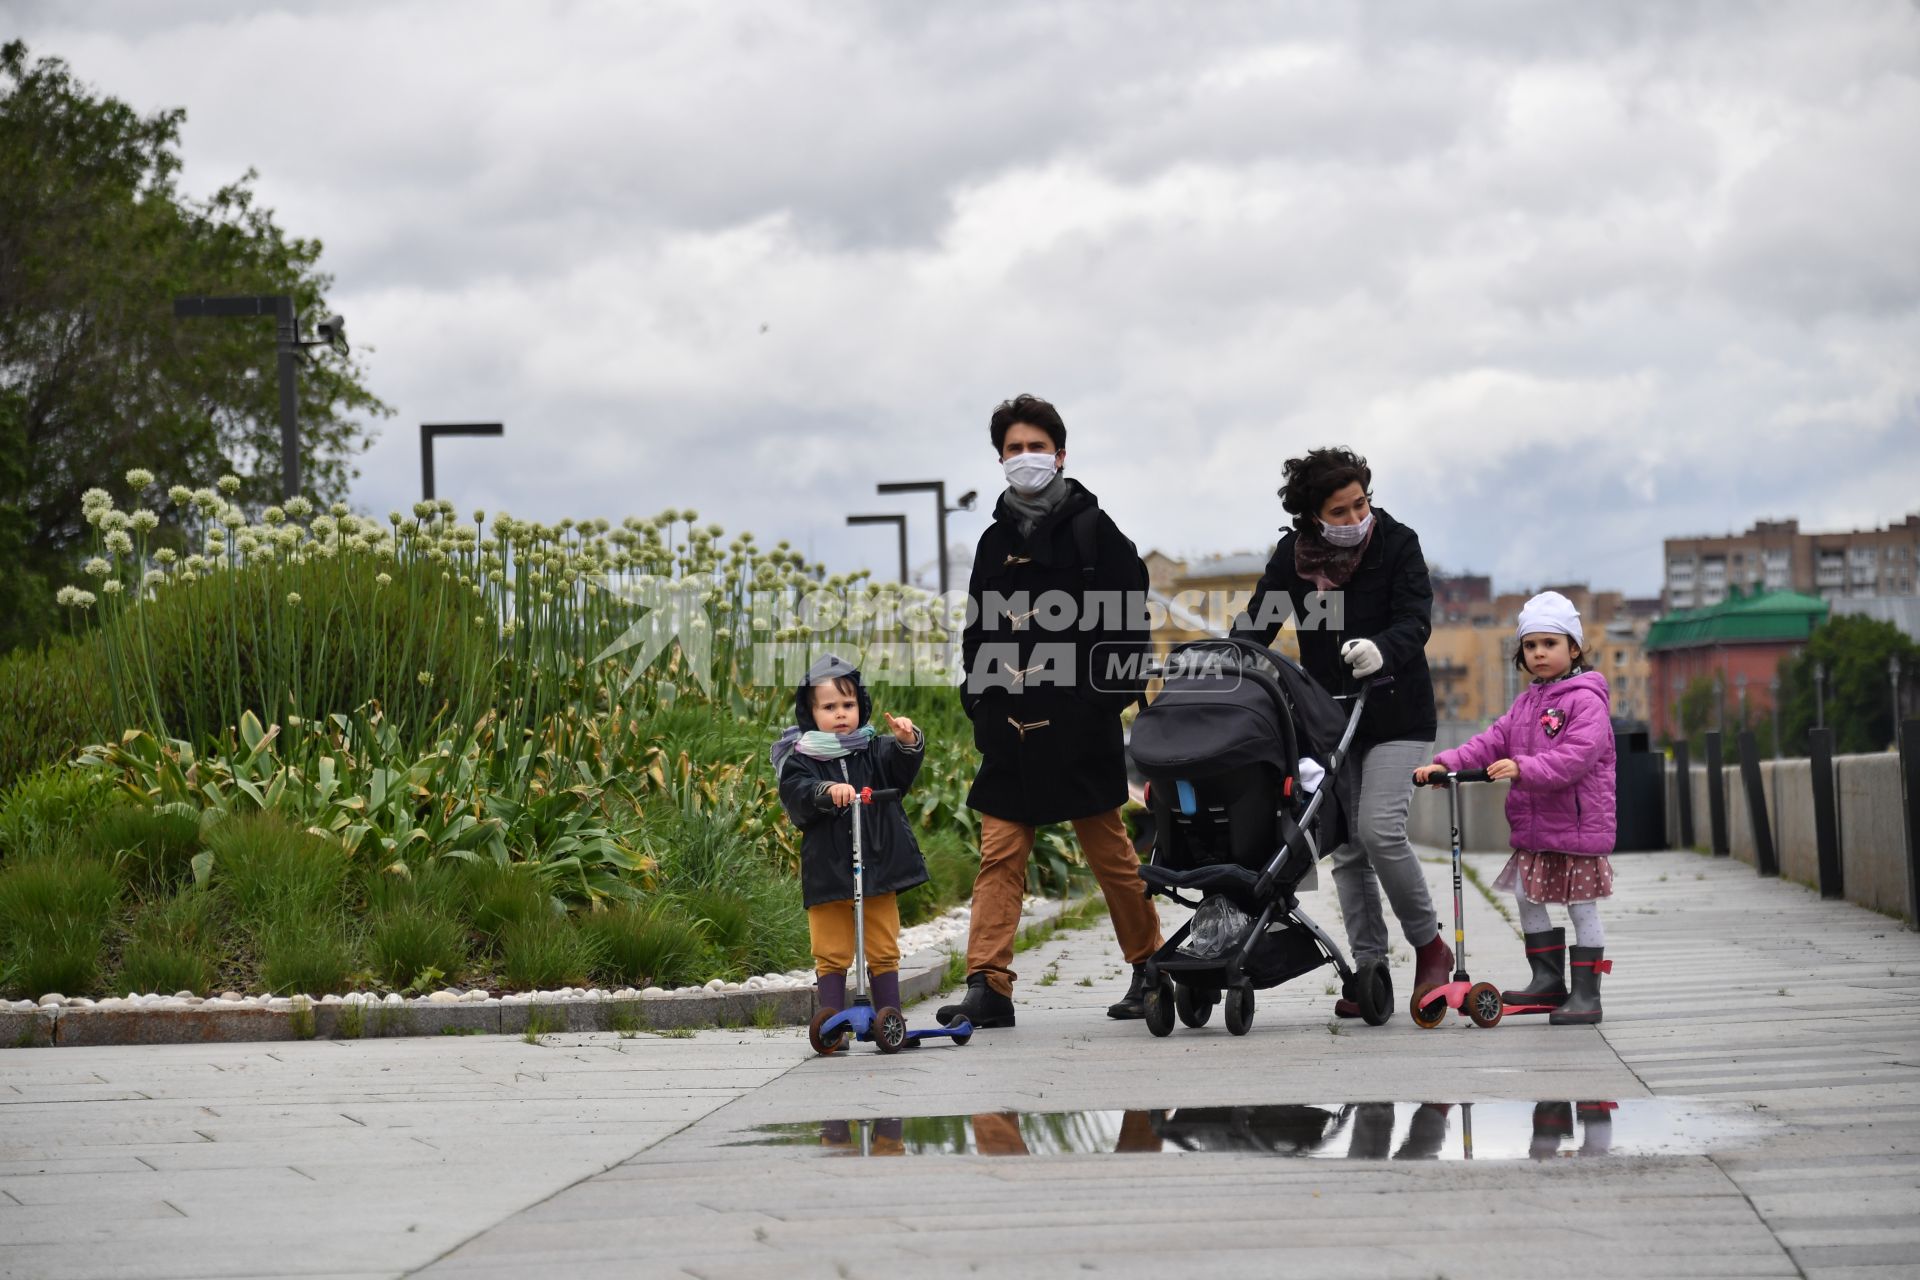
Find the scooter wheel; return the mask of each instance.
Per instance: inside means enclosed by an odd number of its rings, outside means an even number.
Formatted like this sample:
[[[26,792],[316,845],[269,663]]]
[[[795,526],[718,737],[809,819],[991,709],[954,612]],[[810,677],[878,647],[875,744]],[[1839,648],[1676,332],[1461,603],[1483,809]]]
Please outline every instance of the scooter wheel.
[[[1181,1023],[1190,1028],[1204,1027],[1210,1019],[1216,1000],[1214,993],[1196,988],[1187,984],[1176,982],[1174,989],[1174,1005]]]
[[[1446,1001],[1443,997],[1423,1004],[1429,994],[1438,989],[1436,984],[1423,984],[1416,987],[1410,1002],[1410,1015],[1415,1024],[1423,1029],[1435,1029],[1444,1021],[1448,1008]]]
[[[1242,983],[1231,988],[1225,993],[1224,1002],[1225,1025],[1230,1034],[1243,1037],[1251,1028],[1254,1018],[1255,998],[1252,986]]]
[[[808,1031],[810,1044],[817,1053],[824,1056],[829,1056],[845,1048],[849,1032],[844,1025],[838,1029],[830,1042],[823,1038],[823,1029],[826,1022],[837,1015],[839,1011],[831,1009],[820,1009],[810,1022]]]
[[[1491,983],[1482,982],[1471,987],[1466,995],[1463,1007],[1474,1024],[1483,1028],[1490,1028],[1498,1025],[1502,1018],[1504,1010],[1504,1002],[1500,991]]]
[[[1171,979],[1164,976],[1144,993],[1143,1002],[1144,1020],[1150,1033],[1156,1037],[1163,1038],[1171,1034],[1174,1024],[1176,1009],[1175,989]]]
[[[1355,973],[1350,996],[1356,1003],[1366,1024],[1370,1026],[1380,1026],[1391,1018],[1393,1010],[1393,998],[1390,971],[1386,961],[1375,959],[1367,962]]]
[[[955,1034],[949,1037],[955,1046],[964,1046],[968,1044],[972,1038],[973,1033],[970,1031],[965,1033]]]
[[[898,1053],[907,1043],[907,1028],[903,1014],[897,1008],[885,1007],[875,1013],[870,1035],[878,1048],[884,1054]]]

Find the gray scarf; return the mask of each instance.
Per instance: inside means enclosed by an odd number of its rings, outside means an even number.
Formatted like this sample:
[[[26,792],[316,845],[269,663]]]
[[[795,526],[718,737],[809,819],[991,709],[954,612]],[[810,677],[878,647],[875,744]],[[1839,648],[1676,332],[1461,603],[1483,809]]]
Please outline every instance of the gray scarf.
[[[1071,493],[1062,472],[1056,472],[1055,477],[1049,484],[1031,496],[1022,494],[1010,487],[1004,493],[1002,500],[1014,514],[1021,536],[1029,535],[1041,520],[1062,506]]]

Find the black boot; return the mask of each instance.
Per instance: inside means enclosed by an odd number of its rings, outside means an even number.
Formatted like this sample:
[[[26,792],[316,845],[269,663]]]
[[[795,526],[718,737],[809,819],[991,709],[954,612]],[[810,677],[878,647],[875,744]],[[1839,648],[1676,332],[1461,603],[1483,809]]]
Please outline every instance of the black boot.
[[[1573,1109],[1571,1103],[1563,1101],[1542,1101],[1536,1103],[1533,1113],[1533,1128],[1529,1154],[1535,1160],[1551,1159],[1556,1156],[1563,1141],[1574,1133]]]
[[[1109,1017],[1120,1021],[1144,1018],[1144,995],[1146,988],[1145,963],[1134,965],[1130,986],[1121,1000],[1110,1006],[1107,1011]]]
[[[1524,935],[1526,954],[1532,973],[1531,981],[1523,989],[1503,991],[1502,998],[1508,1014],[1549,1012],[1562,1006],[1567,1001],[1565,929],[1553,929]]]
[[[1589,948],[1576,945],[1570,948],[1572,971],[1570,996],[1561,1007],[1552,1011],[1549,1020],[1551,1025],[1590,1025],[1602,1022],[1602,1009],[1600,995],[1600,978],[1602,973],[1610,972],[1611,962],[1603,959],[1603,948]]]
[[[1010,996],[1002,995],[989,986],[986,973],[975,973],[968,976],[966,994],[959,1003],[940,1007],[935,1017],[943,1026],[950,1025],[955,1018],[964,1015],[976,1030],[1015,1026],[1015,1010]]]

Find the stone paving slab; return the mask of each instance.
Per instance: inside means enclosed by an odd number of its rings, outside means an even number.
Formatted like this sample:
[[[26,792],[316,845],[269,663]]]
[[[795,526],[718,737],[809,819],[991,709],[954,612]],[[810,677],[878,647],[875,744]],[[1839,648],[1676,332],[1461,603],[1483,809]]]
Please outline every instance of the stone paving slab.
[[[1694,854],[1618,857],[1618,897],[1609,907],[1608,1021],[1600,1028],[1550,1028],[1538,1019],[1420,1031],[1402,1014],[1378,1030],[1332,1021],[1326,970],[1260,995],[1253,1034],[1236,1040],[1217,1025],[1159,1040],[1102,1014],[1125,978],[1105,921],[1022,954],[1019,1028],[887,1058],[864,1047],[829,1061],[812,1056],[796,1030],[707,1031],[684,1038],[605,1030],[548,1035],[534,1046],[507,1035],[84,1049],[0,1054],[0,1277],[633,1274],[707,1277],[1152,1275],[1537,1276],[1576,1263],[1581,1277],[1816,1275],[1858,1280],[1920,1272],[1920,938],[1877,916]],[[1704,1155],[1505,1161],[1286,1160],[1234,1154],[836,1158],[805,1149],[726,1146],[754,1124],[833,1118],[1304,1102],[1698,1097],[1752,1109],[1752,1135]],[[1470,887],[1467,902],[1473,976],[1509,982],[1523,973],[1514,927]],[[1342,937],[1331,889],[1306,896],[1307,910]],[[1424,866],[1445,915],[1452,902],[1444,858]],[[1469,860],[1490,881],[1500,858]]]

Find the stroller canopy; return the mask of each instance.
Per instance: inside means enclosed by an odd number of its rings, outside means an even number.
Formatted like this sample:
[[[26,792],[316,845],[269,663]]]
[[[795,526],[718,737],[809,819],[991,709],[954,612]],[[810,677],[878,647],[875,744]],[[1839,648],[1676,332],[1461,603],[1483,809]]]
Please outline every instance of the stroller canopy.
[[[1212,639],[1181,645],[1169,654],[1161,693],[1136,718],[1128,746],[1136,764],[1147,776],[1204,776],[1255,762],[1268,762],[1290,776],[1303,753],[1325,760],[1340,739],[1347,721],[1336,702],[1300,667],[1274,651],[1239,639]]]

